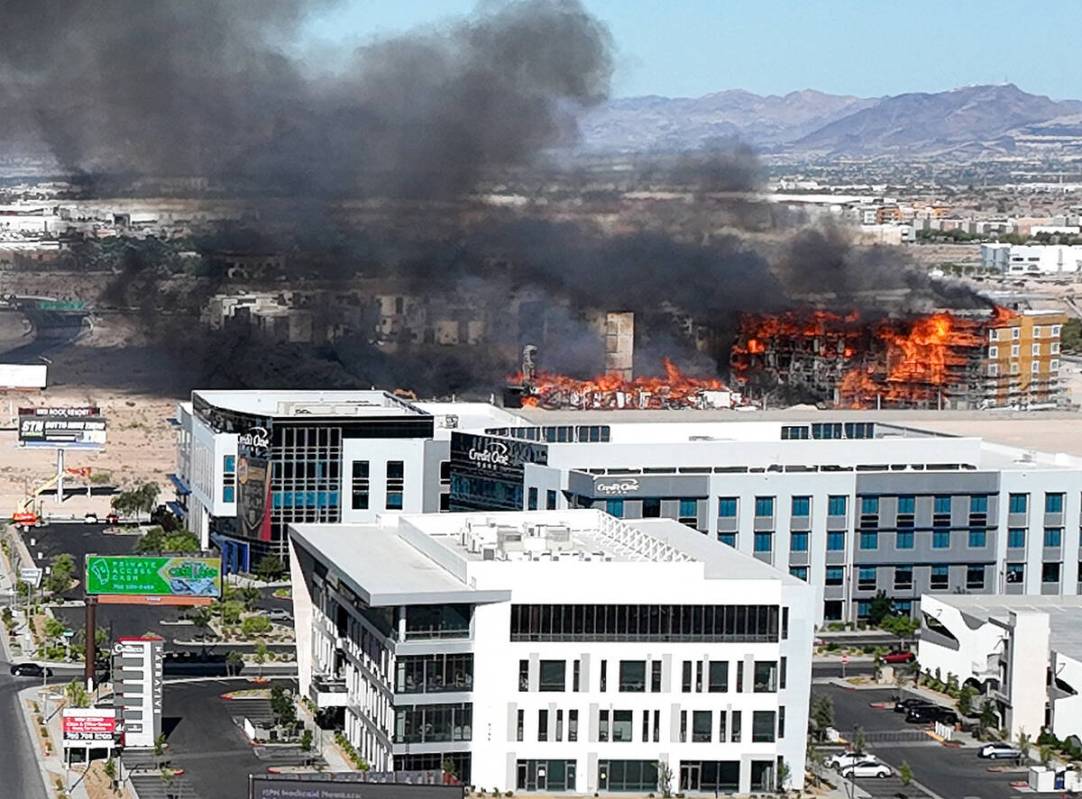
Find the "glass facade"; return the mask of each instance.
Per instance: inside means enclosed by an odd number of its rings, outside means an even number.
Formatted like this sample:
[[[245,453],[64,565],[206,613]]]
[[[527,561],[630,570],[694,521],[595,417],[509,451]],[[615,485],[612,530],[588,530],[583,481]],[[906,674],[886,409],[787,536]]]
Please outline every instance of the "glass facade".
[[[698,641],[707,642],[750,641],[775,642],[779,640],[779,607],[774,605],[517,605],[511,607],[510,641]]]
[[[473,654],[461,654],[405,655],[396,658],[396,692],[404,694],[423,693],[434,693],[472,690]]]
[[[658,791],[658,760],[598,760],[598,784],[599,791],[648,793]]]
[[[467,703],[439,704],[404,706],[396,707],[393,743],[419,743],[461,741],[470,741],[472,737],[472,705]]]

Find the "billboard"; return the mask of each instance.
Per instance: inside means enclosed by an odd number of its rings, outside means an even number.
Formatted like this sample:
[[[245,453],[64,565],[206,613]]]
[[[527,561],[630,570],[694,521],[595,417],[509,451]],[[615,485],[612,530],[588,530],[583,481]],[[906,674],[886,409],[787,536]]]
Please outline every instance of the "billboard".
[[[269,542],[271,538],[271,490],[270,431],[264,427],[256,427],[238,436],[237,475],[237,512],[240,531],[245,537]]]
[[[7,389],[42,389],[46,388],[47,366],[43,364],[35,365],[0,364],[0,388]]]
[[[75,407],[38,407],[18,408],[18,438],[20,445],[56,448],[101,448],[106,442],[106,421],[97,406],[79,406]]]
[[[94,742],[111,744],[117,738],[117,724],[116,711],[111,708],[65,708],[62,712],[62,724],[63,740],[65,747],[89,744]]]
[[[86,594],[98,595],[193,597],[217,598],[221,593],[222,575],[220,558],[215,556],[193,555],[161,556],[102,556],[87,554],[86,559]]]
[[[384,782],[357,779],[355,774],[294,775],[290,774],[272,775],[254,774],[250,776],[250,799],[353,799],[463,799],[463,786],[459,784],[440,784],[436,781],[445,778],[440,771],[425,772],[398,772],[386,775],[388,780]],[[397,778],[413,778],[413,782],[393,782]]]

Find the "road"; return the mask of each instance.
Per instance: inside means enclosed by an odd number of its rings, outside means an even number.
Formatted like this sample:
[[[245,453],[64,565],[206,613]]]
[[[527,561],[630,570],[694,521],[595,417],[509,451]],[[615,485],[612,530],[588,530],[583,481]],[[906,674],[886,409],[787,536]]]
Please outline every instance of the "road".
[[[915,780],[945,799],[1013,799],[1022,795],[1010,786],[1010,781],[1025,778],[1023,773],[988,772],[989,763],[978,758],[974,747],[954,749],[943,747],[929,738],[929,742],[897,741],[872,741],[866,748],[895,769],[905,760],[911,766]],[[870,703],[886,701],[897,692],[890,690],[850,690],[834,686],[815,685],[812,695],[828,695],[834,704],[836,728],[847,736],[858,725],[870,739],[877,737],[875,733],[910,731],[916,726],[907,724],[902,714],[870,707]],[[877,793],[874,779],[863,786]]]
[[[245,735],[232,721],[232,715],[243,713],[243,703],[221,700],[220,695],[232,690],[251,688],[251,683],[243,679],[223,679],[206,682],[165,685],[163,701],[163,731],[167,736],[169,758],[174,766],[185,769],[186,775],[201,799],[226,799],[247,796],[249,773],[266,773],[267,763],[256,757]]]

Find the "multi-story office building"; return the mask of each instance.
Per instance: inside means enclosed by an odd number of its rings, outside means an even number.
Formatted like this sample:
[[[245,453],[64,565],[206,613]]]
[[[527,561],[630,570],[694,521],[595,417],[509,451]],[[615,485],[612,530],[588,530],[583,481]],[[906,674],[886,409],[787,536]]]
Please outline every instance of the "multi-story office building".
[[[263,554],[286,555],[286,526],[299,522],[346,523],[372,520],[377,513],[437,511],[446,505],[449,430],[462,422],[480,424],[513,417],[490,405],[463,403],[410,403],[384,391],[197,391],[177,409],[177,472],[171,476],[178,497],[170,505],[200,537],[204,546],[218,545],[229,570],[249,570]]]
[[[969,437],[949,436],[883,423],[847,422],[613,423],[494,428],[485,433],[452,433],[450,510],[497,510],[576,507],[598,508],[622,519],[669,517],[699,531],[708,540],[731,547],[783,569],[821,589],[820,620],[853,620],[865,616],[876,593],[886,592],[899,612],[914,612],[922,593],[1079,594],[1079,527],[1082,510],[1082,460],[1023,451]],[[621,418],[618,413],[591,416],[593,421]]]
[[[386,515],[363,525],[292,525],[291,560],[300,688],[320,706],[344,707],[344,733],[375,770],[451,767],[463,782],[509,790],[550,792],[657,791],[664,767],[671,769],[673,791],[771,791],[782,774],[793,789],[803,784],[814,612],[811,587],[753,558],[715,543],[673,520],[617,520],[595,509],[473,514]]]
[[[992,703],[1012,741],[1024,733],[1035,739],[1041,730],[1047,730],[1062,739],[1082,736],[1082,635],[1078,621],[1082,616],[1082,597],[1021,597],[950,596],[927,596],[922,603],[923,626],[917,656],[923,670],[940,674],[942,680],[953,674],[959,683],[974,686]]]

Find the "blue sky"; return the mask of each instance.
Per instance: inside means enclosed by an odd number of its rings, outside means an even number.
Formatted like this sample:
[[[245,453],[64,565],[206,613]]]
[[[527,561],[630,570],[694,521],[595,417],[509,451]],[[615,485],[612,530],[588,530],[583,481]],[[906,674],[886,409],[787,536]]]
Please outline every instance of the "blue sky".
[[[970,84],[1012,81],[1025,90],[1058,98],[1082,98],[1082,70],[1078,69],[1076,31],[1082,6],[1077,0],[1047,0],[1033,7],[1011,0],[912,0],[902,3],[868,0],[583,0],[585,7],[608,25],[617,48],[614,95],[664,94],[674,96],[694,96],[730,88],[777,94],[805,88],[864,96],[942,90]],[[468,14],[478,4],[472,0],[341,0],[340,6],[309,21],[310,40],[341,44],[433,24],[447,18]]]

